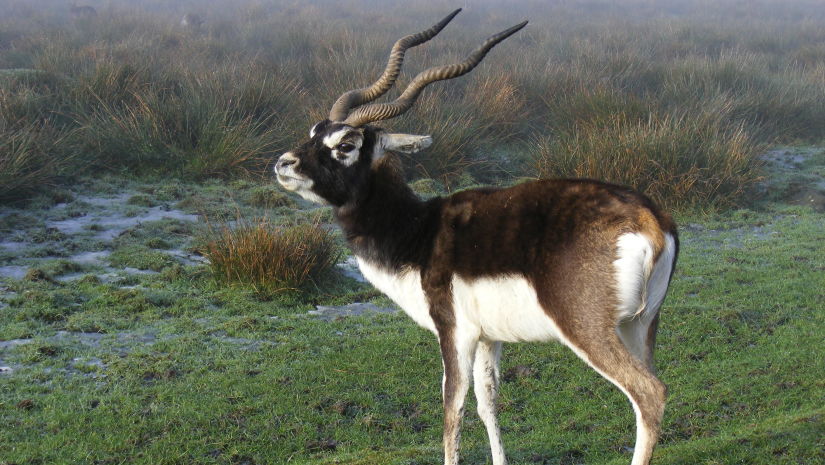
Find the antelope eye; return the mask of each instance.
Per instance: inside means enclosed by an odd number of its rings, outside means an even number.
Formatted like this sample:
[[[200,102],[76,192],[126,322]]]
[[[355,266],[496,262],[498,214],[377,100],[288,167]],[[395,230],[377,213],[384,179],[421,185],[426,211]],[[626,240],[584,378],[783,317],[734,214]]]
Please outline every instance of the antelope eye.
[[[337,151],[342,152],[349,152],[355,149],[355,145],[348,143],[339,143],[335,148]]]

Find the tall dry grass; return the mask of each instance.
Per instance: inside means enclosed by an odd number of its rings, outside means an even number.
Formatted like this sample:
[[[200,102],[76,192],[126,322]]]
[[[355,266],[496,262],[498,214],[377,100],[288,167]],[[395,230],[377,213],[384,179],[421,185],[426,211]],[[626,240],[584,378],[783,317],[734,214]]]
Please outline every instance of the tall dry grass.
[[[11,124],[0,116],[0,202],[16,200],[42,191],[50,185],[54,185],[61,175],[65,175],[71,161],[69,157],[56,157],[52,155],[54,149],[60,142],[60,136],[47,128],[40,127],[35,123]]]
[[[510,175],[577,175],[572,163],[549,170],[535,170],[545,162],[528,159],[547,150],[530,146],[533,139],[571,152],[574,141],[602,150],[629,131],[647,131],[651,137],[680,137],[679,131],[694,130],[694,145],[724,147],[735,133],[749,148],[775,142],[821,142],[825,133],[825,13],[809,0],[747,2],[693,0],[654,2],[643,0],[576,2],[521,1],[516,4],[481,1],[471,3],[435,40],[410,51],[397,88],[384,97],[390,99],[422,68],[458,61],[490,34],[526,18],[530,26],[493,50],[475,72],[459,80],[432,84],[409,115],[382,124],[394,130],[432,134],[436,144],[428,151],[405,160],[414,177],[433,177],[452,187],[468,174],[482,181],[495,181]],[[48,126],[51,131],[34,131],[44,148],[51,137],[55,154],[75,154],[76,171],[104,169],[159,172],[196,178],[256,174],[267,160],[297,144],[314,122],[325,117],[331,103],[344,91],[371,83],[381,72],[389,49],[398,36],[429,25],[452,8],[453,4],[424,2],[342,2],[322,0],[304,4],[283,1],[238,3],[207,0],[182,4],[149,0],[136,5],[120,0],[109,1],[96,18],[81,22],[68,20],[64,2],[11,0],[0,22],[0,68],[27,68],[40,73],[39,79],[4,79],[0,72],[0,111],[8,120]],[[207,19],[200,31],[184,30],[177,25],[182,13],[194,10]],[[730,189],[726,203],[734,203],[758,175],[755,169],[740,172],[741,189]],[[725,101],[725,112],[708,124],[706,109]],[[715,165],[679,163],[670,167],[716,171]],[[660,175],[655,168],[626,167],[639,176]],[[634,181],[639,186],[655,186],[661,178]],[[687,152],[667,156],[684,160],[692,156]],[[649,157],[644,163],[665,163]]]
[[[206,242],[206,252],[214,277],[221,282],[250,284],[259,292],[267,294],[299,289],[310,283],[317,283],[325,277],[338,261],[341,253],[339,246],[330,232],[316,224],[305,224],[288,227],[277,226],[267,218],[239,219],[235,224],[226,224],[212,228]]]
[[[581,122],[553,138],[539,139],[534,147],[537,173],[542,177],[572,176],[597,179],[634,187],[646,193],[658,203],[674,209],[697,206],[728,207],[736,204],[759,177],[759,164],[757,156],[765,148],[752,140],[743,124],[732,126],[724,121],[724,107],[699,115],[650,115],[647,119],[641,120],[630,115],[619,113],[600,119]]]

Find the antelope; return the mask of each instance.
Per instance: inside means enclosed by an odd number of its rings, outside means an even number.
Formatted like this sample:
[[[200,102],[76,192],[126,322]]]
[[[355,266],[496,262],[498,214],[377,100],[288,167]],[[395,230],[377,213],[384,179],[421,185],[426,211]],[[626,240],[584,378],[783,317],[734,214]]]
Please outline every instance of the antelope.
[[[70,15],[74,18],[89,18],[97,16],[97,12],[95,8],[89,5],[85,5],[77,6],[74,2],[70,4],[69,9]]]
[[[327,118],[311,127],[309,141],[277,158],[274,169],[278,182],[286,189],[312,201],[330,205],[365,278],[395,301],[416,323],[434,333],[439,341],[443,366],[442,391],[444,415],[443,448],[445,465],[458,465],[460,426],[465,398],[472,379],[478,413],[487,430],[494,465],[506,464],[496,412],[502,342],[558,340],[627,396],[635,412],[636,438],[631,465],[649,464],[660,430],[667,389],[654,372],[653,353],[660,309],[672,276],[678,252],[678,237],[674,221],[646,196],[629,188],[589,179],[538,180],[505,188],[480,188],[425,200],[419,199],[405,182],[396,157],[387,152],[416,153],[432,144],[431,136],[390,133],[371,124],[399,116],[409,109],[427,84],[468,74],[492,48],[525,26],[527,20],[490,37],[463,62],[428,69],[417,75],[397,99],[389,103],[369,103],[390,90],[399,74],[406,50],[431,40],[459,12],[460,8],[427,30],[398,39],[392,50],[385,71],[371,86],[343,93],[333,105]]]
[[[186,13],[182,18],[180,22],[180,26],[184,28],[188,28],[194,31],[198,31],[204,23],[204,21],[198,14]]]

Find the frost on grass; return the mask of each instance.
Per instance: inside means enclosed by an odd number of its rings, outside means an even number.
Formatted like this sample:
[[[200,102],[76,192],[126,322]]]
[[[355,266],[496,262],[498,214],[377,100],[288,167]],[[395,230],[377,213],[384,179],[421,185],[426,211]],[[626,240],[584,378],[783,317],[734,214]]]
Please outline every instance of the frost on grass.
[[[145,274],[158,271],[156,264],[198,265],[204,262],[204,258],[183,248],[190,236],[180,233],[189,228],[177,225],[198,223],[199,216],[148,201],[140,203],[133,200],[138,196],[132,191],[110,195],[73,195],[71,202],[58,203],[40,211],[19,210],[11,207],[0,208],[0,217],[4,218],[3,239],[0,243],[0,279],[22,280],[33,270],[47,269],[46,276],[63,282],[77,280],[91,273],[104,282],[116,281],[119,275]],[[146,241],[144,254],[131,253],[133,260],[114,260],[123,254],[117,252],[138,236]],[[144,238],[140,235],[147,236],[162,234],[186,238],[177,240],[181,247],[173,246],[167,241],[162,244],[153,238]],[[152,231],[140,233],[135,231],[154,227]]]

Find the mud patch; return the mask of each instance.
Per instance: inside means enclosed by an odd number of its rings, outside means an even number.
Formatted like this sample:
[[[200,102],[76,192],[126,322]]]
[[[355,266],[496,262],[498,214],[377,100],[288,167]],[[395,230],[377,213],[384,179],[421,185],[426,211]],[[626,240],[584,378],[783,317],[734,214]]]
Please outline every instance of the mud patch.
[[[825,189],[822,188],[817,184],[807,185],[792,185],[786,200],[788,204],[809,207],[818,212],[825,212]]]
[[[818,212],[825,212],[825,177],[821,168],[820,158],[823,158],[823,150],[819,148],[779,148],[768,152],[761,157],[773,172],[773,176],[762,184],[763,194],[772,193],[777,200],[788,204],[809,207]]]
[[[173,219],[183,221],[195,222],[199,219],[197,215],[188,214],[178,210],[172,210],[160,206],[148,208],[145,212],[132,216],[111,212],[107,214],[89,214],[64,220],[47,222],[47,227],[55,229],[66,235],[75,235],[94,230],[93,238],[107,242],[111,241],[122,234],[127,230],[140,224],[165,219]]]
[[[26,274],[29,268],[28,266],[19,266],[12,265],[8,266],[0,266],[0,278],[6,277],[15,280],[21,280]]]

